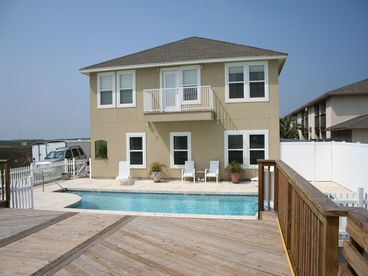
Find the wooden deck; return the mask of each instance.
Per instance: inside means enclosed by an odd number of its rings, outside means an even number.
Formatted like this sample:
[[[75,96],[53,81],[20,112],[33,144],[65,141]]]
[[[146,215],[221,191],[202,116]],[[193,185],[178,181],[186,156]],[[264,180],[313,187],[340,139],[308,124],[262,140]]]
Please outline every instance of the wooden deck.
[[[165,217],[140,217],[85,213],[65,213],[0,209],[0,274],[16,273],[14,274],[57,275],[125,274],[138,275],[286,275],[291,275],[282,244],[275,214],[265,213],[262,221],[173,218]]]

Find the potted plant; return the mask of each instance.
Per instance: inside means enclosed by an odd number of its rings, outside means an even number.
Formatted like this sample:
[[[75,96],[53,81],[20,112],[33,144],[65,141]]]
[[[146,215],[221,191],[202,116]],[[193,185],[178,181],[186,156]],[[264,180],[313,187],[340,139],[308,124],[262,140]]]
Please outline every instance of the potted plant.
[[[155,162],[150,164],[150,174],[153,176],[154,182],[160,182],[161,178],[161,176],[164,165],[158,162]]]
[[[237,161],[233,160],[234,161],[231,161],[227,167],[227,169],[230,174],[232,183],[239,183],[240,175],[242,171],[243,170],[241,166]]]

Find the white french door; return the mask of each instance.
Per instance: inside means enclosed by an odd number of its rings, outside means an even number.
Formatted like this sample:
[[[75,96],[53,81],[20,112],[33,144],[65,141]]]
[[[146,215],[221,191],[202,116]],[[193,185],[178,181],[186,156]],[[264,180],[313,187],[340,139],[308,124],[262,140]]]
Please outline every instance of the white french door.
[[[179,76],[178,71],[164,71],[162,77],[163,75],[163,81],[162,79],[163,87],[161,96],[162,102],[162,106],[163,110],[168,111],[179,111],[180,107],[180,101],[178,83],[179,85]]]

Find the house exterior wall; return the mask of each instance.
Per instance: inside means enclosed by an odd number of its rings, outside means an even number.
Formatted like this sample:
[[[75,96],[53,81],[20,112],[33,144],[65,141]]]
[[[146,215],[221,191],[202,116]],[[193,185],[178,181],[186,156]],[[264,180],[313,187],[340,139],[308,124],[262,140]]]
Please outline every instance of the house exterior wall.
[[[343,122],[358,116],[368,114],[368,95],[359,95],[357,96],[340,96],[330,97],[331,113],[330,124],[333,125]]]
[[[353,130],[352,131],[352,142],[368,143],[368,129],[355,129]]]
[[[278,159],[280,154],[279,118],[278,67],[278,61],[269,61],[269,102],[225,103],[225,63],[201,64],[201,85],[210,85],[215,93],[216,109],[215,115],[219,120],[198,121],[194,111],[192,119],[187,117],[187,121],[173,122],[147,122],[143,110],[143,90],[160,88],[160,68],[152,68],[136,69],[136,107],[125,108],[97,109],[97,73],[90,74],[90,111],[92,160],[92,171],[93,177],[116,177],[118,173],[118,162],[126,159],[126,133],[146,132],[146,169],[131,169],[133,176],[144,178],[148,177],[149,164],[153,162],[158,161],[165,164],[164,172],[170,178],[178,178],[181,174],[181,169],[170,169],[170,132],[191,132],[192,148],[192,158],[196,163],[196,170],[207,168],[210,160],[220,160],[221,175],[222,179],[227,176],[224,170],[224,130],[268,130],[268,150],[270,159]],[[95,150],[94,143],[98,140],[107,140],[108,158],[103,160],[95,159]],[[257,169],[246,169],[242,178],[249,178],[257,175]]]

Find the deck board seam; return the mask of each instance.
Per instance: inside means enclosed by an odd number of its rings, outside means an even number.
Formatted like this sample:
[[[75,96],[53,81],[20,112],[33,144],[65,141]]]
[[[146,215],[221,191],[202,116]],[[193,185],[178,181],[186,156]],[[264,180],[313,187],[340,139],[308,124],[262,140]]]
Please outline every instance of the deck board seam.
[[[96,234],[86,240],[77,246],[67,252],[61,256],[52,261],[45,266],[30,275],[54,275],[58,271],[64,268],[64,267],[72,262],[89,250],[92,247],[97,244],[97,242],[106,237],[110,235],[136,218],[136,216],[124,216],[112,224],[111,224]]]
[[[75,215],[79,213],[75,212],[69,212],[60,215],[49,220],[34,226],[30,228],[15,234],[9,237],[0,240],[0,248],[17,241],[26,237],[32,234],[48,227],[52,225],[62,221]]]

